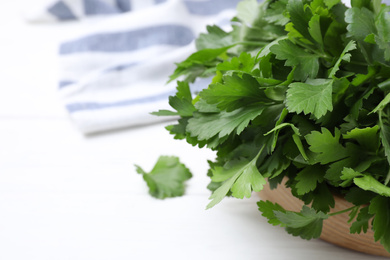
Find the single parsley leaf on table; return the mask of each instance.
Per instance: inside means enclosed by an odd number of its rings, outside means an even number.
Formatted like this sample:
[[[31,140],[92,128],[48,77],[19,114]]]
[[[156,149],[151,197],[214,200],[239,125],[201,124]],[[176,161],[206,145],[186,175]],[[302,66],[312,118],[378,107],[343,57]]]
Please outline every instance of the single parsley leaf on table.
[[[140,167],[136,165],[136,170],[138,173],[143,175],[143,178],[146,182],[149,188],[150,195],[156,198],[161,199],[172,197],[182,196],[185,191],[185,181],[189,180],[192,176],[192,175],[188,168],[186,168],[184,164],[180,163],[179,158],[172,156],[160,156],[157,162],[151,172],[146,172]]]

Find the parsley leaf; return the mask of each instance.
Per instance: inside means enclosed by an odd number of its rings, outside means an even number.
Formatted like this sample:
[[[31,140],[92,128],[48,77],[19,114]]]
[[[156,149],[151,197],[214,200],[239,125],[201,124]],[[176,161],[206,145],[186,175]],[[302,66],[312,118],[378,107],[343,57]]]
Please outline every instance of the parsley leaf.
[[[325,79],[309,79],[304,83],[298,82],[290,84],[287,92],[286,101],[286,105],[289,111],[292,112],[308,114],[312,114],[318,119],[325,115],[329,111],[333,111],[332,96],[332,90],[333,80]]]
[[[349,52],[355,49],[356,49],[356,44],[352,39],[346,46],[341,54],[339,58],[332,69],[329,74],[329,78],[333,78],[338,70],[342,61],[346,61],[349,62],[351,58],[351,54],[347,52]]]
[[[322,182],[324,178],[323,174],[323,170],[318,165],[314,165],[312,166],[306,167],[301,171],[298,173],[295,179],[297,182],[295,185],[298,195],[302,195],[314,190],[317,186],[317,184]]]
[[[332,162],[340,160],[348,156],[348,153],[345,147],[343,147],[340,143],[341,132],[336,128],[334,137],[331,132],[325,128],[320,129],[323,132],[314,131],[307,135],[305,137],[311,151],[316,153],[315,160],[322,164],[326,164]]]
[[[177,92],[175,96],[170,96],[169,99],[169,105],[177,111],[177,112],[170,111],[166,110],[160,110],[157,112],[150,113],[159,116],[169,116],[178,115],[184,117],[192,116],[193,112],[197,111],[192,103],[192,96],[189,85],[187,82],[182,82],[178,81]]]
[[[353,129],[343,136],[344,139],[353,139],[357,141],[362,147],[370,151],[375,152],[378,150],[379,144],[379,136],[378,134],[379,126],[373,126],[375,127],[357,128]]]
[[[249,161],[242,158],[238,160],[231,162],[228,166],[222,167],[216,167],[213,172],[212,180],[215,182],[225,181],[219,188],[214,191],[210,198],[212,201],[207,205],[207,209],[211,208],[220,202],[228,193],[231,189],[232,196],[243,199],[242,198],[251,196],[252,191],[258,191],[262,190],[266,182],[264,178],[259,171],[257,167],[257,161],[264,148],[264,146],[259,152],[256,157]]]
[[[286,227],[286,231],[294,236],[299,236],[304,239],[308,239],[317,238],[321,235],[322,230],[323,220],[327,219],[328,215],[321,212],[317,212],[312,208],[306,207],[308,206],[303,206],[302,210],[298,214],[298,212],[285,211],[287,212],[277,211],[274,212],[276,218]]]
[[[247,74],[243,74],[242,77],[238,76],[236,73],[231,76],[225,76],[222,83],[211,84],[208,88],[200,92],[200,97],[210,104],[217,104],[217,107],[221,110],[225,110],[229,112],[242,107],[256,103],[272,103],[273,101],[266,97],[263,90],[260,89],[260,85],[255,78]]]
[[[207,140],[217,136],[220,138],[224,137],[230,134],[234,131],[238,135],[247,127],[249,123],[263,112],[264,108],[265,107],[256,104],[243,108],[237,109],[231,112],[222,111],[219,113],[201,113],[195,112],[193,118],[189,119],[188,124],[186,130],[190,133],[192,137],[196,137],[200,140]]]
[[[261,211],[263,216],[267,218],[269,223],[275,226],[278,225],[282,225],[282,222],[275,216],[275,212],[286,212],[283,207],[276,203],[273,203],[269,201],[260,201],[257,203],[259,211]]]
[[[352,224],[350,228],[350,232],[352,233],[356,233],[360,234],[362,232],[366,233],[368,229],[369,225],[369,222],[372,218],[373,216],[374,215],[369,213],[369,207],[365,207],[361,209],[360,209],[359,213],[356,219]]]
[[[293,43],[289,40],[281,40],[276,44],[270,47],[271,52],[275,54],[277,59],[282,60],[286,60],[285,65],[287,66],[296,67],[294,74],[294,78],[297,80],[305,80],[309,77],[310,78],[314,78],[317,76],[319,68],[319,55],[311,53],[301,48]]]
[[[384,246],[386,250],[390,251],[390,202],[389,198],[382,197],[377,195],[371,202],[369,206],[369,213],[374,215],[373,226],[375,242],[376,241],[380,240],[380,243]]]
[[[355,184],[359,187],[364,190],[371,191],[383,196],[390,197],[390,188],[385,185],[381,183],[372,176],[370,175],[364,175],[363,177],[355,178],[353,179]]]
[[[214,49],[203,49],[198,51],[194,53],[185,60],[180,63],[176,64],[177,66],[174,72],[170,77],[170,81],[174,80],[181,76],[185,76],[185,81],[190,82],[194,82],[197,77],[207,77],[213,75],[213,73],[207,73],[210,68],[215,66],[217,58],[222,55],[225,54],[228,49],[232,48],[235,44],[230,45]]]
[[[234,57],[230,60],[229,61],[227,60],[223,62],[218,64],[216,68],[220,71],[231,71],[242,72],[251,73],[254,68],[255,64],[255,58],[251,56],[251,54],[244,52],[242,52],[239,57]]]
[[[223,30],[219,27],[215,25],[211,26],[207,26],[207,34],[202,32],[196,40],[196,46],[198,50],[207,49],[217,49],[232,45],[233,44],[233,40],[232,35],[231,35]]]
[[[312,39],[310,34],[308,30],[309,27],[308,24],[311,18],[312,14],[309,9],[310,8],[305,8],[302,0],[290,0],[287,5],[287,10],[290,16],[290,19],[295,29],[303,36],[307,39]]]
[[[157,162],[151,172],[146,172],[140,167],[136,165],[136,171],[142,175],[149,188],[149,192],[152,196],[156,198],[161,199],[172,197],[182,196],[185,191],[185,187],[184,182],[192,177],[191,172],[181,163],[177,157],[164,156],[160,156]]]
[[[388,7],[383,9],[379,15],[376,20],[376,26],[378,31],[378,35],[375,36],[375,39],[380,49],[384,50],[384,56],[385,60],[389,61],[390,59],[390,18],[389,9]]]

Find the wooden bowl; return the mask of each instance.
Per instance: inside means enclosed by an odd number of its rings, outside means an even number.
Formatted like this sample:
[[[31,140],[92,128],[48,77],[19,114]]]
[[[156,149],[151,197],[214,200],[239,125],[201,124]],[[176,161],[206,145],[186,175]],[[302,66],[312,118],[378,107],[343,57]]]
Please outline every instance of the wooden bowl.
[[[374,232],[370,229],[366,233],[356,234],[350,234],[349,231],[350,225],[347,221],[349,220],[348,212],[343,214],[335,215],[324,221],[322,233],[320,237],[323,240],[336,245],[353,250],[373,255],[390,257],[390,253],[385,250],[379,242],[374,242],[373,236]],[[274,203],[278,203],[287,210],[296,211],[300,211],[303,205],[303,202],[295,197],[291,193],[290,188],[285,187],[285,181],[280,185],[278,185],[277,189],[271,190],[268,184],[259,194],[262,200],[268,200]],[[330,211],[334,212],[346,209],[352,207],[353,205],[341,197],[335,195],[335,208]]]

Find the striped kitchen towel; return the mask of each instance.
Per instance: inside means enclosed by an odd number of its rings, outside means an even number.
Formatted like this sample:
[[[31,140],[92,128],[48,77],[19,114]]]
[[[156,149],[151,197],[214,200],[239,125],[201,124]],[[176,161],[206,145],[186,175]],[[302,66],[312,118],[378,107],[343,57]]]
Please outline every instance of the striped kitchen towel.
[[[88,134],[122,128],[146,125],[167,119],[150,115],[149,113],[161,109],[168,109],[168,96],[175,93],[176,83],[166,84],[169,76],[175,69],[175,63],[183,60],[195,50],[194,39],[200,32],[204,32],[207,24],[229,25],[229,21],[235,14],[235,8],[239,0],[64,0],[52,2],[48,7],[45,19],[36,17],[36,21],[41,20],[56,21],[80,19],[94,15],[93,26],[80,31],[70,39],[63,42],[59,48],[60,69],[59,92],[71,119],[82,133]],[[192,86],[192,91],[198,91],[207,86],[209,80],[200,80]]]

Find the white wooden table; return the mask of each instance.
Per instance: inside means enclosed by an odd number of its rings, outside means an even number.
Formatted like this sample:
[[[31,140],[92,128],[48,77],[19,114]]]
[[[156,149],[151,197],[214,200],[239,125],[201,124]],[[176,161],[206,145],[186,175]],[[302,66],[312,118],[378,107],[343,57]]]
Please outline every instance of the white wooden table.
[[[305,241],[288,235],[282,228],[270,226],[257,210],[256,202],[260,199],[256,196],[246,200],[227,199],[211,210],[204,210],[209,198],[206,160],[214,158],[212,152],[191,147],[184,142],[174,140],[164,128],[164,124],[125,130],[87,137],[80,135],[70,122],[57,96],[56,89],[57,81],[56,52],[58,43],[63,36],[72,32],[75,24],[57,25],[27,25],[19,16],[18,9],[26,0],[0,2],[0,159],[0,260],[7,260],[81,260],[206,259],[257,259],[383,259],[341,249],[321,241]],[[162,201],[150,197],[141,176],[135,172],[134,163],[149,171],[161,154],[180,156],[195,175],[189,182],[186,196]]]

